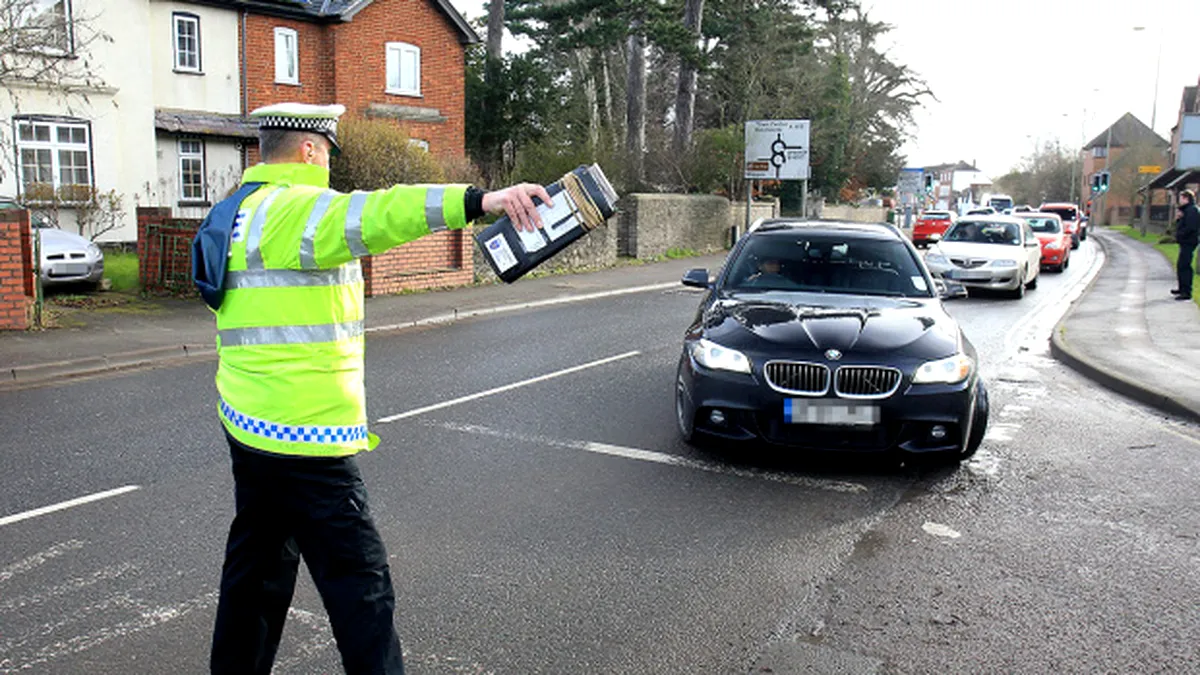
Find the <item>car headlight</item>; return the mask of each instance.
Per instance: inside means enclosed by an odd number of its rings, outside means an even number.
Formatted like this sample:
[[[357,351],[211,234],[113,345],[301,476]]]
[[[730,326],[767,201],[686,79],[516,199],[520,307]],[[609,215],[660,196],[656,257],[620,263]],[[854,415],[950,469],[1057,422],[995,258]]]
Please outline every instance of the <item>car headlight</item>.
[[[962,381],[969,377],[973,371],[975,364],[973,359],[965,354],[959,353],[950,357],[924,363],[918,367],[913,377],[913,384],[930,383],[939,383],[954,384]]]
[[[1057,241],[1052,241],[1046,244],[1045,248],[1049,250],[1058,250],[1062,248],[1061,242]]]
[[[747,373],[751,372],[750,362],[745,355],[738,351],[727,348],[705,339],[701,339],[692,346],[691,354],[694,359],[703,366],[710,369]]]
[[[991,266],[999,268],[1009,268],[1016,267],[1018,263],[1014,260],[1002,259],[992,261]]]
[[[101,258],[102,254],[100,247],[94,243],[89,244],[87,251],[90,255],[95,258]]]
[[[944,255],[937,253],[930,253],[925,256],[926,264],[943,265],[950,265],[949,260]]]

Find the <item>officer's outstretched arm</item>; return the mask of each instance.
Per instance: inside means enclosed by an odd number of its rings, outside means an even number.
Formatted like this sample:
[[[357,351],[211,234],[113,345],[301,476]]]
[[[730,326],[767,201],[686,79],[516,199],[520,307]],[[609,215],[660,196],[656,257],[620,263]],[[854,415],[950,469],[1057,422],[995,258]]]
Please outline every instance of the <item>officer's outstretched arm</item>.
[[[401,185],[374,191],[357,191],[350,193],[324,192],[305,202],[303,210],[308,214],[295,214],[305,226],[300,255],[300,266],[334,267],[367,255],[375,255],[434,232],[464,228],[467,224],[464,201],[467,185],[448,184],[444,185]],[[312,241],[311,251],[304,250],[307,241]]]

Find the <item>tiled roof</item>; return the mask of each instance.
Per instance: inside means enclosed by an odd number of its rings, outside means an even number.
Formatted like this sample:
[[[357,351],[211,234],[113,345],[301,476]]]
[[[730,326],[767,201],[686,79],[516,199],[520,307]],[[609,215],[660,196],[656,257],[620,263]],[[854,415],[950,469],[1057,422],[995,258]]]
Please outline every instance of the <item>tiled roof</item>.
[[[1084,150],[1105,146],[1109,143],[1108,136],[1109,128],[1112,132],[1111,147],[1128,147],[1144,143],[1148,143],[1157,147],[1168,147],[1170,143],[1154,132],[1138,118],[1129,113],[1125,114],[1102,132],[1088,144],[1084,146]]]
[[[354,14],[370,4],[374,0],[194,0],[208,4],[215,4],[253,11],[276,12],[306,16],[316,20],[333,20],[352,21]],[[431,4],[453,24],[460,34],[460,41],[467,44],[479,42],[479,37],[448,0],[424,0]]]
[[[239,114],[231,114],[158,108],[155,112],[155,127],[160,130],[175,133],[242,138],[257,138],[257,123]]]

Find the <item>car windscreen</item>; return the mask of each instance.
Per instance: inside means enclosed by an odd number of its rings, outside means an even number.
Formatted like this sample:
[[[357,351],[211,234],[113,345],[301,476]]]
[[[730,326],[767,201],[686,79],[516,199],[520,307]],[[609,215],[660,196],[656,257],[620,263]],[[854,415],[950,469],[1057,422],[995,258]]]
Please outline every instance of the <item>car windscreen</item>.
[[[943,237],[943,241],[952,242],[985,243],[1011,245],[1020,245],[1020,227],[1013,223],[978,221],[960,222],[951,228]]]
[[[1049,213],[1053,213],[1060,216],[1064,220],[1077,220],[1077,210],[1074,208],[1067,207],[1065,208],[1045,208],[1040,210]]]
[[[948,219],[951,215],[947,212],[926,212],[921,216],[926,219]]]
[[[811,234],[800,232],[757,236],[746,242],[730,265],[724,286],[725,290],[748,292],[769,291],[795,291],[918,297],[930,297],[931,292],[916,260],[902,241],[856,236],[853,232],[845,235]]]
[[[1058,219],[1052,218],[1024,218],[1035,232],[1044,233],[1059,233],[1061,229]]]

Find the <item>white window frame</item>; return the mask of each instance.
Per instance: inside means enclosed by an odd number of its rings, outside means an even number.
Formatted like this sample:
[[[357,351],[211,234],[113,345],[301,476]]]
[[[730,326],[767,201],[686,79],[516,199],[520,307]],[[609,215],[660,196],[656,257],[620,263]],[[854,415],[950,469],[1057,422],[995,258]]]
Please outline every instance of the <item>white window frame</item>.
[[[174,68],[176,72],[202,73],[200,24],[200,17],[194,14],[179,12],[173,12],[172,30],[174,57]],[[180,27],[181,23],[191,23],[194,27],[194,33],[195,47],[194,51],[195,65],[186,65],[183,61],[183,57],[192,54],[192,52],[186,52],[180,49]]]
[[[275,49],[275,82],[281,84],[300,85],[299,70],[298,34],[295,29],[284,27],[274,27]],[[287,70],[287,59],[289,55],[295,67],[295,72],[289,77]],[[287,39],[291,40],[290,54],[286,51],[288,46]]]
[[[385,48],[385,93],[394,95],[421,96],[421,50],[418,46],[402,42],[387,42]],[[403,87],[402,68],[405,54],[415,59],[415,81],[412,87],[407,88]],[[393,79],[393,71],[395,71],[395,79]]]
[[[74,121],[32,118],[16,118],[14,122],[14,136],[16,140],[18,180],[20,192],[24,195],[30,182],[43,183],[44,181],[27,181],[25,173],[24,150],[49,152],[51,169],[51,185],[56,191],[62,187],[61,172],[63,164],[60,152],[86,152],[86,168],[88,181],[84,183],[66,183],[91,188],[95,185],[91,144],[92,137],[90,124],[85,121]],[[71,141],[62,142],[58,140],[59,131],[66,129],[74,131],[82,130],[85,138],[82,143]],[[39,127],[49,128],[49,140],[36,140],[36,132]],[[22,138],[22,133],[27,127],[33,136],[33,140]],[[83,167],[73,166],[74,171]]]
[[[180,138],[177,142],[179,189],[179,198],[181,202],[198,203],[207,201],[207,190],[205,153],[206,147],[203,139],[197,138]],[[185,163],[193,161],[199,162],[199,168],[200,182],[198,195],[188,195],[187,190],[188,185],[185,180]],[[184,143],[193,143],[198,145],[198,152],[185,152]]]
[[[418,148],[428,153],[430,149],[430,145],[428,141],[424,139],[411,138],[408,142],[410,145]]]
[[[74,54],[74,31],[72,5],[72,0],[34,0],[16,6],[24,12],[36,12],[29,15],[12,17],[6,19],[14,21],[12,35],[15,43],[14,48],[18,51],[29,51],[50,56],[70,56]],[[57,30],[58,26],[30,26],[34,20],[45,14],[45,10],[40,14],[36,13],[42,4],[48,10],[61,3],[63,15],[61,28],[63,44],[50,44],[37,41],[33,34],[39,30],[48,34],[52,28]]]
[[[1108,148],[1105,146],[1096,145],[1098,146],[1093,146],[1093,152],[1092,154],[1094,158],[1103,158],[1107,157],[1108,153]]]

